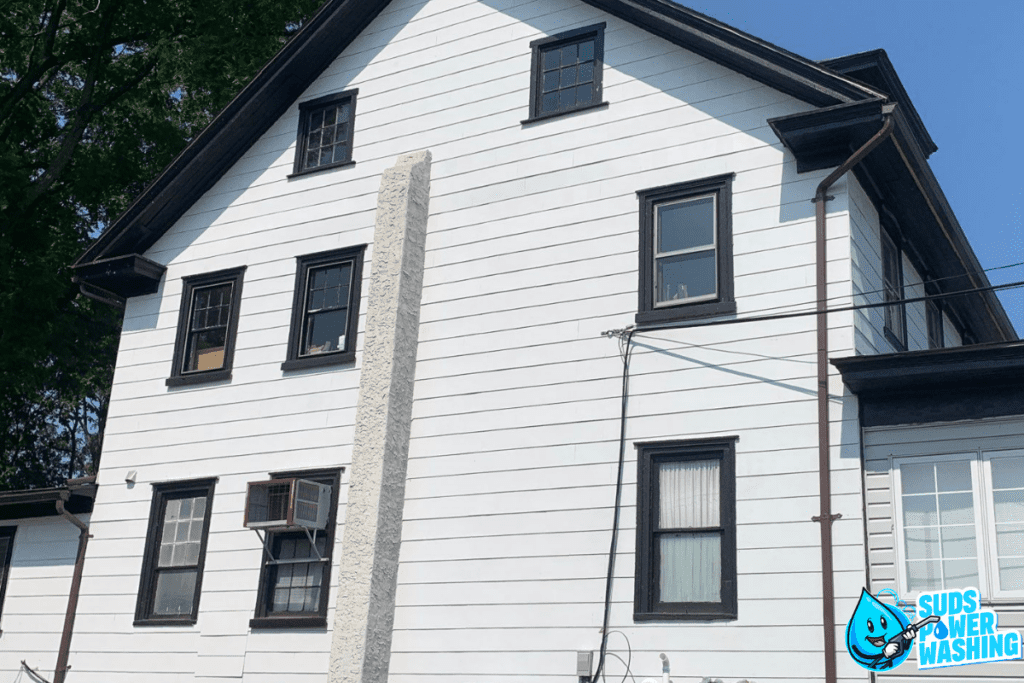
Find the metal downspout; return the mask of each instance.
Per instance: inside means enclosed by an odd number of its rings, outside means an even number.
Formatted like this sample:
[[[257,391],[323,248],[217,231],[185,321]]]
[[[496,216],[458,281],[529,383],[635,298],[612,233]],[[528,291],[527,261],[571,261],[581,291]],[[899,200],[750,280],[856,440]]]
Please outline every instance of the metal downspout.
[[[62,635],[59,648],[53,683],[64,683],[68,668],[68,660],[72,633],[75,619],[86,550],[89,538],[88,527],[85,523],[65,509],[64,505],[65,499],[56,500],[56,509],[60,515],[80,529],[78,550],[69,595],[68,603]],[[65,496],[70,497],[69,493]]]
[[[817,383],[820,514],[812,519],[820,524],[821,542],[825,676],[826,683],[835,683],[837,679],[832,542],[832,524],[839,515],[833,515],[831,505],[829,406],[828,399],[827,277],[826,242],[826,202],[832,198],[827,195],[828,189],[841,177],[848,172],[891,134],[894,128],[894,104],[883,107],[884,121],[882,128],[818,185],[814,200],[816,208]]]

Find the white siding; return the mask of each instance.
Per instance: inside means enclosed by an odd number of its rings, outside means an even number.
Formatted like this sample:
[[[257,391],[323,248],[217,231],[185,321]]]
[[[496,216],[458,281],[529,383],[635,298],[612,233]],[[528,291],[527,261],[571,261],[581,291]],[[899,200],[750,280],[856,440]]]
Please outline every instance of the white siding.
[[[78,549],[79,529],[64,519],[56,516],[40,518],[0,520],[0,527],[16,526],[16,532],[10,570],[0,618],[0,680],[11,681],[17,678],[22,660],[49,679],[53,674],[66,613],[71,582]],[[78,515],[84,521],[89,521],[89,515]]]
[[[353,167],[290,179],[298,114],[294,105],[146,255],[169,267],[160,292],[129,302],[115,376],[94,525],[73,654],[76,683],[244,679],[248,683],[325,681],[330,632],[250,632],[261,553],[255,534],[241,528],[244,485],[274,470],[348,465],[360,364],[283,374],[296,256],[371,241],[379,176],[401,153],[430,148],[434,161],[405,517],[391,671],[394,683],[543,680],[575,683],[574,651],[598,648],[618,447],[620,366],[617,344],[599,333],[632,323],[637,304],[637,190],[732,172],[735,291],[740,315],[814,308],[814,188],[826,172],[800,175],[765,120],[811,108],[575,0],[402,0],[392,3],[300,99],[359,87]],[[630,442],[737,435],[739,619],[733,623],[633,623],[632,614],[636,480],[635,450],[629,443],[611,625],[629,635],[637,677],[659,673],[658,651],[669,653],[677,681],[706,676],[763,681],[808,681],[822,678],[819,527],[809,519],[818,510],[813,317],[637,335],[626,436]],[[132,621],[153,482],[218,475],[198,625],[191,627],[134,628]],[[183,276],[247,264],[232,381],[217,385],[167,389]],[[610,107],[526,126],[531,39],[606,20],[604,92]],[[857,409],[833,375],[833,475],[837,616],[851,611],[865,578]],[[850,210],[845,179],[834,186],[829,221],[830,297],[848,300],[852,294]],[[854,353],[853,315],[830,315],[832,356]],[[842,680],[866,679],[843,653],[841,623],[837,639]],[[343,553],[344,489],[335,557]],[[368,296],[373,246],[368,249],[363,296]],[[134,488],[122,482],[128,469],[140,472]],[[608,676],[622,676],[621,664],[609,658]],[[611,649],[624,655],[624,642],[614,635]]]
[[[869,590],[874,593],[888,587],[903,595],[906,589],[899,585],[897,566],[899,552],[896,547],[894,514],[895,496],[892,485],[892,458],[1019,448],[1024,434],[1024,418],[1012,417],[924,425],[871,428],[864,430],[865,479],[870,586]],[[900,668],[897,675],[879,675],[878,683],[893,683],[910,680],[992,682],[1024,679],[1024,662],[982,664],[918,672],[916,648],[908,660]],[[1013,601],[989,602],[983,604],[999,614],[999,628],[1024,628],[1024,606]]]

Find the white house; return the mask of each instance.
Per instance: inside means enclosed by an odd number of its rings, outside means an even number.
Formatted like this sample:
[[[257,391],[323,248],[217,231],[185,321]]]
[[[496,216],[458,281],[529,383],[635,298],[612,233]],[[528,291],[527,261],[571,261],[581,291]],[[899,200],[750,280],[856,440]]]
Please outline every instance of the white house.
[[[866,681],[870,676],[845,653],[845,624],[863,588],[897,587],[907,599],[935,579],[902,580],[892,485],[899,466],[884,449],[894,422],[863,422],[873,385],[826,363],[876,354],[933,358],[964,342],[996,345],[1016,360],[1016,335],[926,162],[934,146],[883,51],[815,63],[664,0],[331,0],[76,264],[83,292],[125,304],[125,315],[67,675],[72,683],[253,683],[542,681],[576,683],[597,673],[660,677],[665,652],[675,681]],[[274,485],[306,506],[275,525]],[[1017,663],[986,668],[979,681],[1021,678]],[[1005,586],[983,596],[1000,607],[1024,596]],[[982,574],[1006,557],[974,555]],[[889,681],[915,676],[908,662]],[[926,448],[894,458],[936,456]],[[971,413],[980,422],[1008,419]]]

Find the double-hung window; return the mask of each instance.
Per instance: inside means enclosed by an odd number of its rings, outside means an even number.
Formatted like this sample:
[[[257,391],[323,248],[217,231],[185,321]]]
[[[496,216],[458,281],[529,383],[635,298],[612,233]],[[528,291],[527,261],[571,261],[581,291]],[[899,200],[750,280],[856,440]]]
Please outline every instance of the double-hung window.
[[[926,320],[928,339],[930,349],[943,348],[944,344],[943,315],[940,303],[936,300],[929,299],[925,301],[926,315]]]
[[[735,437],[724,439],[638,444],[638,502],[635,607],[635,619],[735,619],[737,610],[735,515]]]
[[[903,303],[904,296],[902,262],[901,252],[884,227],[881,232],[883,283],[884,302],[893,304],[884,307],[884,334],[897,351],[907,350],[905,303]]]
[[[355,107],[358,89],[347,91],[322,97],[299,104],[299,125],[293,175],[298,175],[335,167],[352,164],[352,149],[354,138]]]
[[[204,479],[155,485],[144,555],[136,611],[136,625],[194,624],[197,618],[215,479]]]
[[[174,386],[230,379],[241,295],[242,282],[245,266],[238,268],[184,278],[177,335],[171,376],[166,381],[167,386]]]
[[[331,562],[339,496],[340,470],[327,470],[272,473],[271,479],[299,478],[331,486],[331,500],[325,529],[314,534],[303,531],[268,532],[261,570],[255,614],[249,625],[255,628],[312,628],[325,627],[329,593]]]
[[[638,195],[640,202],[639,307],[637,323],[656,322],[733,313],[736,309],[733,294],[731,209],[731,184],[734,174],[727,174],[710,178],[640,191]]]
[[[930,457],[895,458],[893,462],[897,547],[901,592],[912,596],[924,591],[934,591],[971,586],[978,587],[984,599],[1024,598],[1024,449],[953,454]]]
[[[281,365],[286,370],[349,362],[354,359],[361,289],[363,256],[366,245],[298,257],[294,301],[287,360]]]
[[[0,529],[0,616],[2,616],[4,598],[12,560],[14,539],[16,528],[15,526],[2,526]]]
[[[531,43],[532,55],[530,116],[524,123],[567,113],[603,106],[602,93],[603,51],[605,23],[601,23],[536,40]]]

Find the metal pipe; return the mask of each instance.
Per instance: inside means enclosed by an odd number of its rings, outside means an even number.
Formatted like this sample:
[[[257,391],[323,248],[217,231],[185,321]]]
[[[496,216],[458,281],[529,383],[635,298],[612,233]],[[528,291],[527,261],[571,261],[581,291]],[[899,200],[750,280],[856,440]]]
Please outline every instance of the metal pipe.
[[[71,639],[76,613],[85,556],[89,538],[88,525],[65,509],[64,504],[65,499],[70,497],[70,492],[56,501],[56,510],[60,515],[80,529],[78,550],[69,595],[67,610],[54,674],[53,683],[64,683],[68,668],[68,661]]]
[[[814,200],[816,208],[816,285],[817,307],[817,388],[820,515],[811,519],[820,523],[822,571],[825,683],[837,682],[832,542],[832,524],[835,519],[831,507],[829,407],[828,400],[828,365],[826,215],[827,190],[841,177],[848,172],[889,136],[894,129],[893,104],[883,108],[884,122],[882,128],[818,185]]]
[[[126,300],[118,295],[90,284],[82,280],[76,276],[72,276],[72,282],[79,285],[80,292],[86,297],[122,310],[126,308]]]

